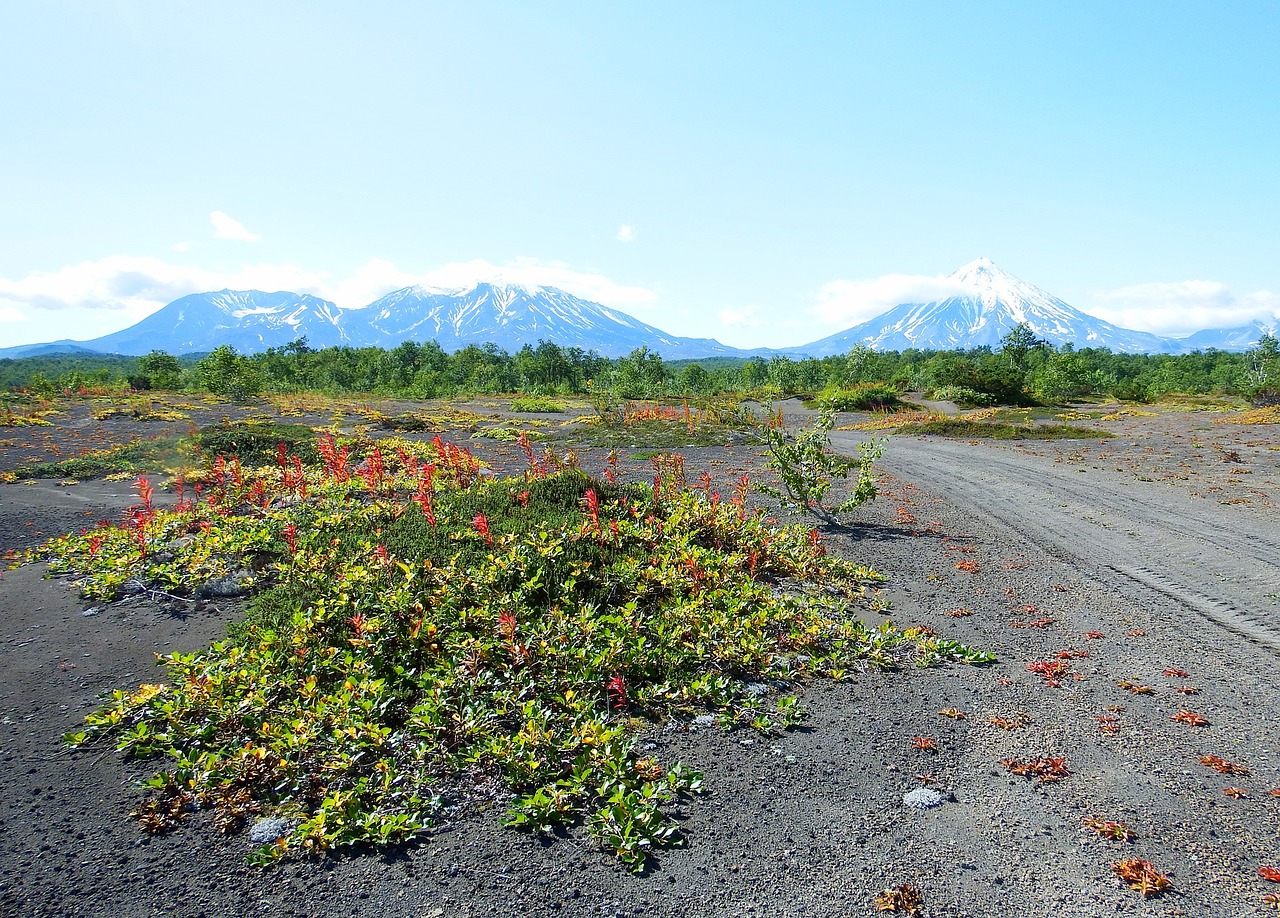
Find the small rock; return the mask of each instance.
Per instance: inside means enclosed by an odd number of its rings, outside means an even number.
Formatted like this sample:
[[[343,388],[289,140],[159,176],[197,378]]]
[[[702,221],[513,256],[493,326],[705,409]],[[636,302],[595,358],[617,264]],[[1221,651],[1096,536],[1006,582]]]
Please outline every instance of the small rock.
[[[245,572],[237,572],[205,584],[197,590],[197,596],[204,598],[232,598],[244,595],[247,591],[247,585],[250,579]]]
[[[102,611],[101,607],[93,607],[83,611],[82,616],[86,617],[90,617],[98,615]]]
[[[289,821],[281,817],[265,817],[256,820],[250,828],[248,834],[249,840],[256,844],[265,844],[273,842],[291,832],[291,825]]]
[[[911,791],[903,796],[903,804],[908,807],[921,810],[933,809],[942,805],[945,797],[937,791],[926,787],[922,787]]]

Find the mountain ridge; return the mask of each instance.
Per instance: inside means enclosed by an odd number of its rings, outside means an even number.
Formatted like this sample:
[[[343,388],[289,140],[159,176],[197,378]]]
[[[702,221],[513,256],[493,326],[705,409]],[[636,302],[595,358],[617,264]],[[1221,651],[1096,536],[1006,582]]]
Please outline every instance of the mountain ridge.
[[[306,293],[224,290],[182,296],[126,329],[85,341],[62,340],[0,349],[0,358],[57,353],[141,355],[157,349],[177,354],[205,352],[227,344],[244,353],[256,353],[306,337],[309,346],[394,347],[404,341],[437,341],[447,352],[491,342],[509,353],[544,340],[617,358],[643,346],[669,360],[761,356],[823,357],[846,353],[858,344],[881,350],[946,350],[993,346],[1018,323],[1026,323],[1037,336],[1057,346],[1104,347],[1123,353],[1185,353],[1197,349],[1246,350],[1264,333],[1276,333],[1276,324],[1261,320],[1236,328],[1206,329],[1185,338],[1171,338],[1123,328],[1084,313],[1051,294],[1012,275],[983,256],[949,274],[956,294],[928,303],[902,303],[869,320],[807,344],[792,347],[741,349],[711,339],[676,336],[617,310],[552,287],[480,282],[465,288],[446,289],[415,285],[394,290],[363,307],[346,309]]]

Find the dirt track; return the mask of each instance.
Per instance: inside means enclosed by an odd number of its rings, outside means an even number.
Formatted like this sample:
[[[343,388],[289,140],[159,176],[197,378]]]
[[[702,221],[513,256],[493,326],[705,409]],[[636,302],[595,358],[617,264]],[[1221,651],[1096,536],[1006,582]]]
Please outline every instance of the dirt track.
[[[1008,529],[1107,586],[1131,591],[1136,587],[1154,591],[1212,623],[1280,653],[1280,520],[1272,513],[1259,514],[1189,495],[1186,491],[1167,484],[1137,480],[1107,470],[1091,469],[1013,447],[920,437],[894,437],[882,465],[899,477],[939,492],[962,507]],[[838,431],[832,438],[835,447],[854,454],[859,437]]]

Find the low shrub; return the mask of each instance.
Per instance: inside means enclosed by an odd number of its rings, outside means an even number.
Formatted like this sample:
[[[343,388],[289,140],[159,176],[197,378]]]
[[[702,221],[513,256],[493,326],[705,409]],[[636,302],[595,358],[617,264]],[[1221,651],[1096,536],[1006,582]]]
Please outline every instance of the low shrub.
[[[1258,387],[1251,391],[1249,396],[1251,408],[1266,408],[1280,405],[1280,385],[1267,385]]]
[[[898,391],[893,387],[884,383],[863,383],[851,387],[824,390],[815,400],[820,409],[834,411],[881,411],[888,410],[901,404]]]
[[[207,426],[198,430],[196,442],[206,456],[238,457],[243,465],[257,465],[274,464],[279,444],[284,443],[288,454],[299,456],[305,462],[314,461],[317,455],[315,448],[315,435],[309,426],[256,420],[223,423]]]
[[[930,399],[953,402],[959,406],[968,408],[987,407],[996,405],[996,398],[988,393],[961,386],[942,386],[930,392]]]
[[[514,412],[525,413],[561,413],[565,411],[565,405],[545,397],[534,395],[524,395],[511,399],[510,410]]]
[[[488,805],[496,782],[514,794],[507,824],[534,832],[577,823],[626,864],[639,869],[652,848],[678,842],[677,825],[665,811],[676,798],[700,791],[701,777],[678,764],[664,764],[636,747],[637,724],[714,713],[722,722],[767,732],[789,728],[804,717],[796,697],[747,687],[821,676],[839,679],[866,667],[890,667],[903,660],[987,662],[990,657],[928,633],[862,625],[857,613],[878,573],[829,555],[818,533],[803,527],[776,527],[746,505],[746,481],[726,500],[710,486],[687,487],[679,456],[660,459],[655,484],[621,485],[586,475],[566,463],[532,459],[526,475],[500,480],[479,477],[466,451],[437,440],[429,464],[404,451],[371,453],[356,469],[326,441],[324,468],[242,470],[217,478],[196,502],[169,509],[151,507],[146,482],[138,483],[143,502],[121,525],[55,539],[44,549],[54,571],[76,575],[83,588],[105,597],[126,580],[191,590],[236,566],[266,586],[230,638],[199,652],[164,656],[167,680],[116,693],[69,741],[75,746],[101,743],[160,764],[135,815],[149,831],[167,831],[199,808],[230,833],[260,814],[284,819],[284,837],[256,851],[254,862],[357,845],[389,845],[416,837],[466,804]]]

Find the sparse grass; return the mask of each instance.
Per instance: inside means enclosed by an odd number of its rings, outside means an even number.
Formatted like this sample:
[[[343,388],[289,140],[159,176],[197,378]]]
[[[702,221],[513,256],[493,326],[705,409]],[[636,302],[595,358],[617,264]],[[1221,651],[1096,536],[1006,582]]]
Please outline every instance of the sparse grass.
[[[458,430],[471,432],[479,429],[486,418],[478,413],[449,407],[435,407],[428,411],[388,415],[374,409],[366,409],[359,414],[381,429],[408,432],[421,432],[442,433],[453,430]]]
[[[1280,404],[1267,407],[1249,409],[1227,417],[1214,419],[1213,423],[1220,426],[1226,424],[1259,425],[1280,424]]]
[[[590,446],[606,448],[643,448],[661,450],[679,449],[691,446],[723,446],[748,434],[755,422],[733,403],[717,402],[701,406],[686,402],[678,405],[660,404],[628,403],[595,419],[584,419],[579,423],[564,427],[554,438],[559,443],[574,446]]]
[[[932,413],[922,413],[918,410],[903,408],[893,412],[875,413],[869,420],[850,425],[837,426],[836,430],[893,430],[908,424],[930,423],[936,421],[944,421],[948,419],[947,415]]]
[[[1246,402],[1239,398],[1229,396],[1170,393],[1157,399],[1155,404],[1163,408],[1176,411],[1206,411],[1239,410],[1246,407]]]

